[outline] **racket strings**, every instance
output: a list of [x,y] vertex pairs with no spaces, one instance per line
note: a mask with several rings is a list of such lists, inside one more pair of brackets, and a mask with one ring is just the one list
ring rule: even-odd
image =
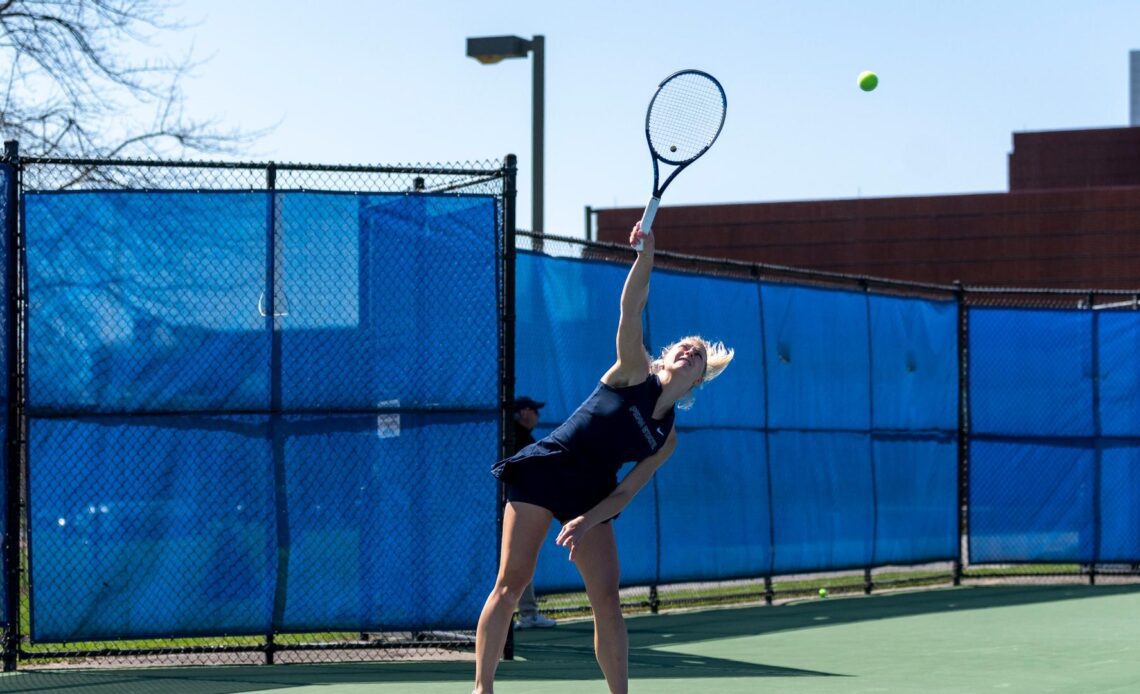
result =
[[719,133],[725,113],[725,100],[722,90],[715,82],[702,75],[684,74],[673,78],[661,87],[654,99],[648,118],[648,131],[650,144],[659,158],[671,163],[684,163],[697,157],[711,145]]

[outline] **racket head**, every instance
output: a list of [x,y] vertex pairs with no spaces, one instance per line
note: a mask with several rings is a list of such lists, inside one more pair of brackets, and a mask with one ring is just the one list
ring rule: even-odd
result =
[[661,82],[649,105],[646,116],[646,135],[650,150],[655,159],[677,166],[687,165],[707,151],[719,136],[725,120],[727,101],[723,87],[713,76],[700,70],[689,69],[676,72]]

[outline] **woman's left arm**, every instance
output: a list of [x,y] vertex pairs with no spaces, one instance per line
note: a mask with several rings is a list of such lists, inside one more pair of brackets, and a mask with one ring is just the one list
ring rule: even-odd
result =
[[564,547],[570,551],[569,559],[574,560],[576,546],[590,529],[620,513],[652,477],[657,470],[674,452],[677,440],[676,431],[674,427],[660,449],[652,455],[638,462],[612,493],[584,514],[569,521],[562,528],[555,543]]

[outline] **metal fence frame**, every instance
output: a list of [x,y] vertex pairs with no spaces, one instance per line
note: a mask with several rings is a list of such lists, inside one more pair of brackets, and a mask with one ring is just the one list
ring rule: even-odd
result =
[[[1084,310],[1123,309],[1140,310],[1140,290],[1106,290],[973,286],[960,283],[938,284],[823,271],[753,262],[705,257],[658,250],[655,254],[655,266],[684,272],[831,288],[855,290],[863,293],[933,299],[952,300],[958,305],[958,422],[957,426],[958,464],[958,551],[946,567],[930,568],[928,563],[909,566],[929,568],[914,578],[877,579],[876,572],[887,573],[901,566],[897,564],[878,564],[816,573],[817,583],[841,572],[863,574],[855,589],[869,595],[876,588],[893,588],[919,584],[948,584],[956,586],[973,581],[1078,580],[1095,586],[1099,575],[1140,581],[1140,563],[1125,567],[1114,564],[1072,564],[1069,571],[1056,569],[1057,562],[1041,562],[1042,570],[1033,569],[1037,564],[971,564],[968,560],[970,471],[969,338],[970,308],[979,307],[1080,309]],[[716,599],[684,597],[677,599],[662,596],[664,585],[650,584],[641,592],[622,595],[624,608],[653,612],[673,606],[762,600],[769,605],[779,599],[807,594],[804,588],[778,589],[777,580],[790,578],[776,574],[755,577],[753,581],[733,579],[740,589],[723,591]],[[543,238],[546,252],[580,247],[582,256],[627,263],[633,252],[624,245],[545,234]],[[545,608],[554,613],[578,614],[582,609],[576,597],[560,605],[547,600]],[[536,239],[541,235],[519,230],[519,247],[532,246],[525,239]]]
[[[37,660],[114,656],[138,659],[201,654],[260,654],[263,664],[274,664],[277,653],[340,653],[329,660],[345,659],[345,653],[364,650],[396,652],[402,657],[419,652],[452,650],[469,647],[472,639],[456,634],[425,632],[400,633],[391,639],[376,639],[376,634],[361,633],[355,642],[329,644],[280,642],[278,630],[272,628],[257,645],[161,645],[162,639],[145,639],[160,645],[153,647],[102,647],[92,651],[28,649],[22,596],[27,590],[27,419],[27,309],[28,293],[22,204],[27,170],[57,170],[70,174],[36,189],[129,190],[204,190],[227,189],[277,191],[281,175],[342,177],[341,185],[301,186],[301,190],[371,193],[400,192],[344,183],[345,177],[396,179],[404,192],[457,193],[473,190],[499,198],[495,266],[498,355],[499,452],[502,457],[513,445],[512,413],[514,361],[514,305],[514,268],[517,180],[517,156],[508,153],[501,162],[455,165],[347,166],[280,163],[43,158],[21,158],[16,141],[7,141],[3,161],[13,168],[16,178],[8,193],[9,216],[5,235],[8,251],[7,341],[9,350],[7,432],[7,498],[3,569],[8,590],[2,664],[5,672]],[[245,181],[222,187],[185,185],[188,170],[209,178],[212,173],[246,177]],[[276,313],[270,291],[264,313],[271,322]],[[280,334],[273,329],[273,353],[280,354]],[[280,614],[282,595],[278,584],[274,623]],[[271,393],[271,410],[279,411],[279,393]],[[271,262],[266,286],[276,286]],[[271,222],[267,244],[273,244],[275,231]],[[169,171],[174,178],[162,178]]]
[[[133,171],[186,170],[263,172],[261,190],[276,191],[280,175],[301,172],[403,176],[418,190],[426,189],[425,177],[440,179],[437,190],[453,190],[449,177],[470,178],[471,183],[498,185],[502,201],[498,262],[500,454],[513,449],[512,402],[514,391],[515,245],[544,249],[548,253],[562,244],[578,247],[583,256],[627,261],[631,251],[623,246],[516,230],[517,159],[508,154],[501,166],[477,168],[429,166],[375,167],[292,164],[20,158],[17,143],[6,143],[4,161],[15,168],[17,180],[8,192],[9,224],[5,231],[8,247],[7,347],[9,351],[7,433],[7,531],[4,550],[4,571],[8,588],[6,611],[9,618],[4,636],[4,670],[39,659],[98,655],[140,657],[188,654],[257,653],[269,665],[280,652],[332,652],[387,649],[403,652],[419,648],[448,649],[470,647],[470,641],[437,634],[412,634],[409,639],[386,644],[365,639],[331,648],[318,644],[280,643],[272,630],[259,645],[177,646],[150,648],[102,648],[93,652],[25,650],[21,596],[27,582],[24,574],[27,426],[25,406],[27,351],[26,341],[27,301],[26,249],[20,210],[27,166],[56,166],[90,170],[120,167]],[[969,307],[978,306],[1140,309],[1140,290],[1060,290],[929,284],[685,255],[658,251],[657,266],[677,270],[827,287],[857,288],[860,292],[956,300],[959,312],[958,349],[958,527],[959,549],[944,579],[955,586],[965,581],[1024,577],[1081,579],[1093,585],[1104,572],[1097,566],[1082,566],[1072,572],[1025,573],[1012,570],[976,570],[964,561],[969,519],[969,372],[968,365]],[[756,576],[756,585],[723,595],[728,600],[762,600],[768,603],[788,594],[776,589],[776,576]],[[645,598],[624,602],[625,606],[657,612],[662,607],[690,604],[692,599],[662,597],[662,586],[650,585]],[[898,582],[876,580],[874,572],[885,567],[867,566],[851,569],[862,574],[862,581],[852,585],[866,593]],[[1140,576],[1140,566],[1111,570],[1112,575]],[[66,180],[68,186],[107,185],[105,181]],[[266,313],[274,314],[271,302]]]

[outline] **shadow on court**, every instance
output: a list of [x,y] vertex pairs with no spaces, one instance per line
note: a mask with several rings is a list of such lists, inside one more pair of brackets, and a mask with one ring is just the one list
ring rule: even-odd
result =
[[[697,656],[662,649],[670,646],[682,651],[685,644],[943,612],[997,608],[1140,592],[1140,586],[1009,586],[927,590],[867,597],[818,599],[774,607],[746,607],[629,618],[631,676],[636,679],[825,677],[842,676],[832,673],[770,666],[755,662]],[[0,675],[0,692],[66,692],[76,694],[228,694],[289,689],[294,687],[435,682],[469,683],[473,675],[473,662],[366,663],[263,666],[31,671]],[[593,655],[591,622],[564,623],[552,629],[517,632],[516,653],[518,660],[502,663],[498,674],[503,681],[599,680],[601,676]]]

